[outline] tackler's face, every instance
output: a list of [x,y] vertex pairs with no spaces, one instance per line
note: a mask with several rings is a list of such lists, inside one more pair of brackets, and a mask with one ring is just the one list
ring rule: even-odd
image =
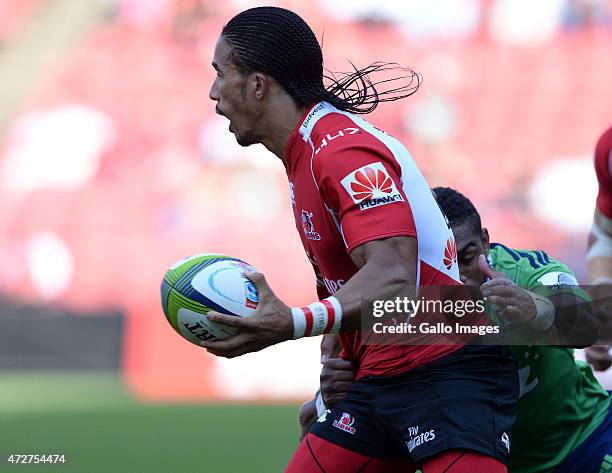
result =
[[257,143],[254,130],[257,123],[258,114],[254,112],[250,106],[251,101],[248,95],[248,83],[249,77],[242,74],[234,63],[232,46],[222,35],[218,40],[215,47],[212,65],[216,72],[216,76],[209,93],[209,98],[216,102],[216,113],[229,119],[229,131],[233,133],[238,143],[242,146],[247,146]]
[[489,237],[487,229],[483,228],[480,234],[468,221],[461,224],[453,226],[452,229],[456,242],[459,267],[461,281],[466,285],[479,286],[483,284],[485,280],[485,276],[481,271],[479,267],[478,261],[480,254],[488,255],[489,249]]

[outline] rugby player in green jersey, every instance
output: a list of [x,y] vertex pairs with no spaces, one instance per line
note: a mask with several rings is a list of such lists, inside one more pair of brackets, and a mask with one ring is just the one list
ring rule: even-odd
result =
[[[510,473],[596,473],[612,471],[612,416],[610,412],[610,395],[595,379],[589,365],[575,360],[571,348],[534,344],[530,346],[518,345],[510,346],[519,366],[520,394],[517,416],[512,434],[513,442],[509,467]],[[479,214],[470,201],[460,193],[448,188],[435,188],[435,193],[439,204],[449,221],[456,239],[461,277],[464,284],[481,285],[481,292],[493,303],[504,308],[507,317],[515,320],[520,316],[525,323],[535,317],[536,304],[531,302],[532,292],[540,292],[541,286],[552,286],[556,292],[574,294],[579,299],[588,299],[587,295],[580,289],[573,273],[567,266],[552,258],[542,251],[524,251],[511,249],[501,244],[490,243],[487,228],[482,228]],[[502,296],[494,288],[503,288],[507,292]],[[550,331],[551,319],[547,328],[545,323],[540,329]]]
[[[588,364],[575,360],[572,348],[534,344],[510,346],[519,365],[520,393],[518,413],[513,430],[509,473],[612,473],[612,414],[610,410],[610,395],[595,379]],[[470,201],[460,193],[448,188],[434,188],[440,206],[448,218],[456,239],[458,259],[462,282],[479,287],[490,302],[503,309],[502,317],[536,327],[534,331],[542,333],[542,340],[559,329],[567,330],[555,306],[538,296],[547,285],[549,293],[574,298],[577,306],[583,301],[588,301],[588,296],[580,289],[573,273],[569,268],[541,251],[514,250],[500,244],[490,243],[487,228],[482,228],[479,214]],[[333,358],[325,361],[321,377],[321,401],[331,404],[342,398],[349,380],[350,364],[344,360]],[[309,421],[309,414],[315,407],[306,403],[299,416],[303,424]],[[582,324],[589,317],[582,313]],[[561,338],[557,333],[549,339]]]

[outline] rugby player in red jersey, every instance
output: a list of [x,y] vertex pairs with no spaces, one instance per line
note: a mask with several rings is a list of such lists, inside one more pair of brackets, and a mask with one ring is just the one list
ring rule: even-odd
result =
[[[215,48],[213,65],[218,74],[209,93],[218,113],[230,119],[229,129],[242,147],[260,142],[281,160],[286,169],[295,222],[305,250],[317,276],[319,300],[303,308],[290,308],[276,297],[261,274],[246,275],[258,287],[259,307],[252,317],[241,318],[209,313],[209,319],[240,328],[239,333],[226,340],[201,343],[210,353],[233,358],[289,339],[338,333],[344,356],[357,366],[357,378],[346,399],[321,416],[301,443],[285,470],[291,473],[412,472],[420,466],[424,473],[505,472],[518,393],[517,368],[507,347],[452,344],[362,344],[361,305],[366,292],[382,295],[388,287],[399,284],[415,287],[419,294],[434,286],[460,286],[453,235],[423,176],[402,144],[354,114],[371,112],[379,102],[406,97],[417,87],[394,88],[390,97],[376,90],[366,73],[387,67],[379,63],[334,81],[328,89],[323,84],[323,56],[313,31],[296,13],[277,7],[258,7],[239,13],[225,26]],[[419,78],[411,70],[408,79]]]
[[612,347],[612,302],[609,298],[612,294],[612,128],[610,128],[600,137],[595,150],[595,168],[599,187],[593,224],[589,239],[589,247],[587,255],[587,261],[589,277],[589,284],[593,286],[593,295],[594,307],[601,326],[602,344],[593,346],[586,349],[586,357],[596,370],[607,370],[612,363],[612,355],[609,351]]

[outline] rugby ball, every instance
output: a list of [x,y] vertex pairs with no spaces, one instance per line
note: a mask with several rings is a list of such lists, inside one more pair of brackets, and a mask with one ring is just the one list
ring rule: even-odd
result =
[[171,266],[164,276],[161,287],[161,302],[165,316],[176,332],[189,341],[198,345],[203,341],[223,340],[237,333],[238,329],[221,324],[209,321],[206,314],[211,310],[221,313],[241,317],[248,317],[256,310],[258,302],[258,293],[253,283],[244,276],[244,271],[255,271],[254,268],[240,259],[211,253],[201,253],[182,259]]

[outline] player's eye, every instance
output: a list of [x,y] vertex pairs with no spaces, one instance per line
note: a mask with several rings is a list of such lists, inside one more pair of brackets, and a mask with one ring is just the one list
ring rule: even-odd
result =
[[475,259],[476,257],[476,253],[474,252],[470,252],[472,253],[464,254],[459,254],[458,257],[459,263],[465,265],[471,264]]

